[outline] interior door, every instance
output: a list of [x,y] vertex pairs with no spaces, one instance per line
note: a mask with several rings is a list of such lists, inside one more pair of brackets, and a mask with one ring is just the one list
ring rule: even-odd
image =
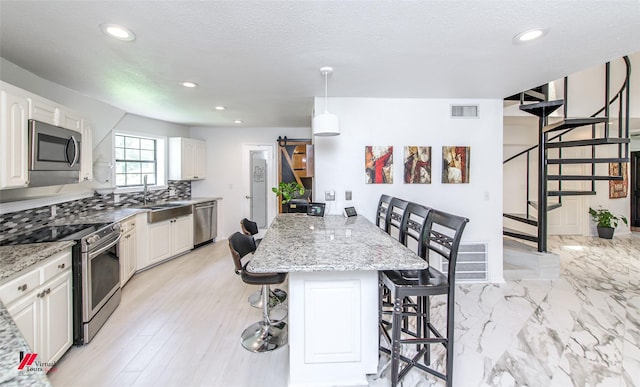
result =
[[256,222],[259,228],[267,228],[267,168],[266,151],[251,151],[250,156],[251,179],[250,182],[250,218],[255,222]]
[[631,217],[630,221],[632,227],[636,228],[640,228],[640,151],[631,152],[631,173],[630,177],[631,205],[631,209],[630,213]]
[[243,170],[245,199],[244,212],[243,216],[257,223],[260,229],[264,229],[268,227],[275,215],[276,209],[276,197],[271,191],[271,187],[276,187],[276,172],[273,145],[243,145]]

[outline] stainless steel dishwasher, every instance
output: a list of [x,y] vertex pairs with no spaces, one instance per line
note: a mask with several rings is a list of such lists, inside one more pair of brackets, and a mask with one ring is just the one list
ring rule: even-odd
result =
[[193,205],[194,223],[194,245],[198,245],[210,242],[217,236],[217,201],[208,201],[195,204]]

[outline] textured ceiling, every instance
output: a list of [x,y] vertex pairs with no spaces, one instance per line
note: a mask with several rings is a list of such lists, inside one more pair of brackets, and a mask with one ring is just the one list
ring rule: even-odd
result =
[[[640,51],[640,1],[220,1],[0,1],[0,56],[39,76],[135,114],[189,125],[232,126],[235,119],[242,119],[245,126],[309,126],[314,96],[323,96],[325,84],[318,68],[328,65],[336,69],[329,79],[329,97],[454,98],[500,98],[621,56]],[[118,23],[134,31],[138,39],[129,43],[108,39],[98,27],[103,23]],[[534,27],[549,28],[549,34],[535,43],[515,45],[511,40],[518,32]],[[186,79],[200,84],[198,89],[184,89],[177,84]],[[229,109],[220,113],[212,107],[223,104]]]

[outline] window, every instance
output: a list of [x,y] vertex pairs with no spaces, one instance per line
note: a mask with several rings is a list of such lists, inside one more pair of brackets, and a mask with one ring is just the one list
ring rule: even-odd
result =
[[158,172],[159,146],[161,141],[153,138],[148,138],[131,135],[116,134],[114,140],[115,164],[115,181],[117,187],[133,187],[143,185],[143,177],[147,175],[147,185],[158,185],[161,179]]

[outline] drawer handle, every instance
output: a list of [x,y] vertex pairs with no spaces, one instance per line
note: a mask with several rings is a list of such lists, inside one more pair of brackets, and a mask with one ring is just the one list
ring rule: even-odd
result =
[[27,287],[28,287],[27,284],[22,284],[24,285],[18,286],[18,290],[21,291],[26,291]]
[[60,269],[64,269],[65,267],[65,263],[61,263],[63,264],[59,264],[58,267]]

